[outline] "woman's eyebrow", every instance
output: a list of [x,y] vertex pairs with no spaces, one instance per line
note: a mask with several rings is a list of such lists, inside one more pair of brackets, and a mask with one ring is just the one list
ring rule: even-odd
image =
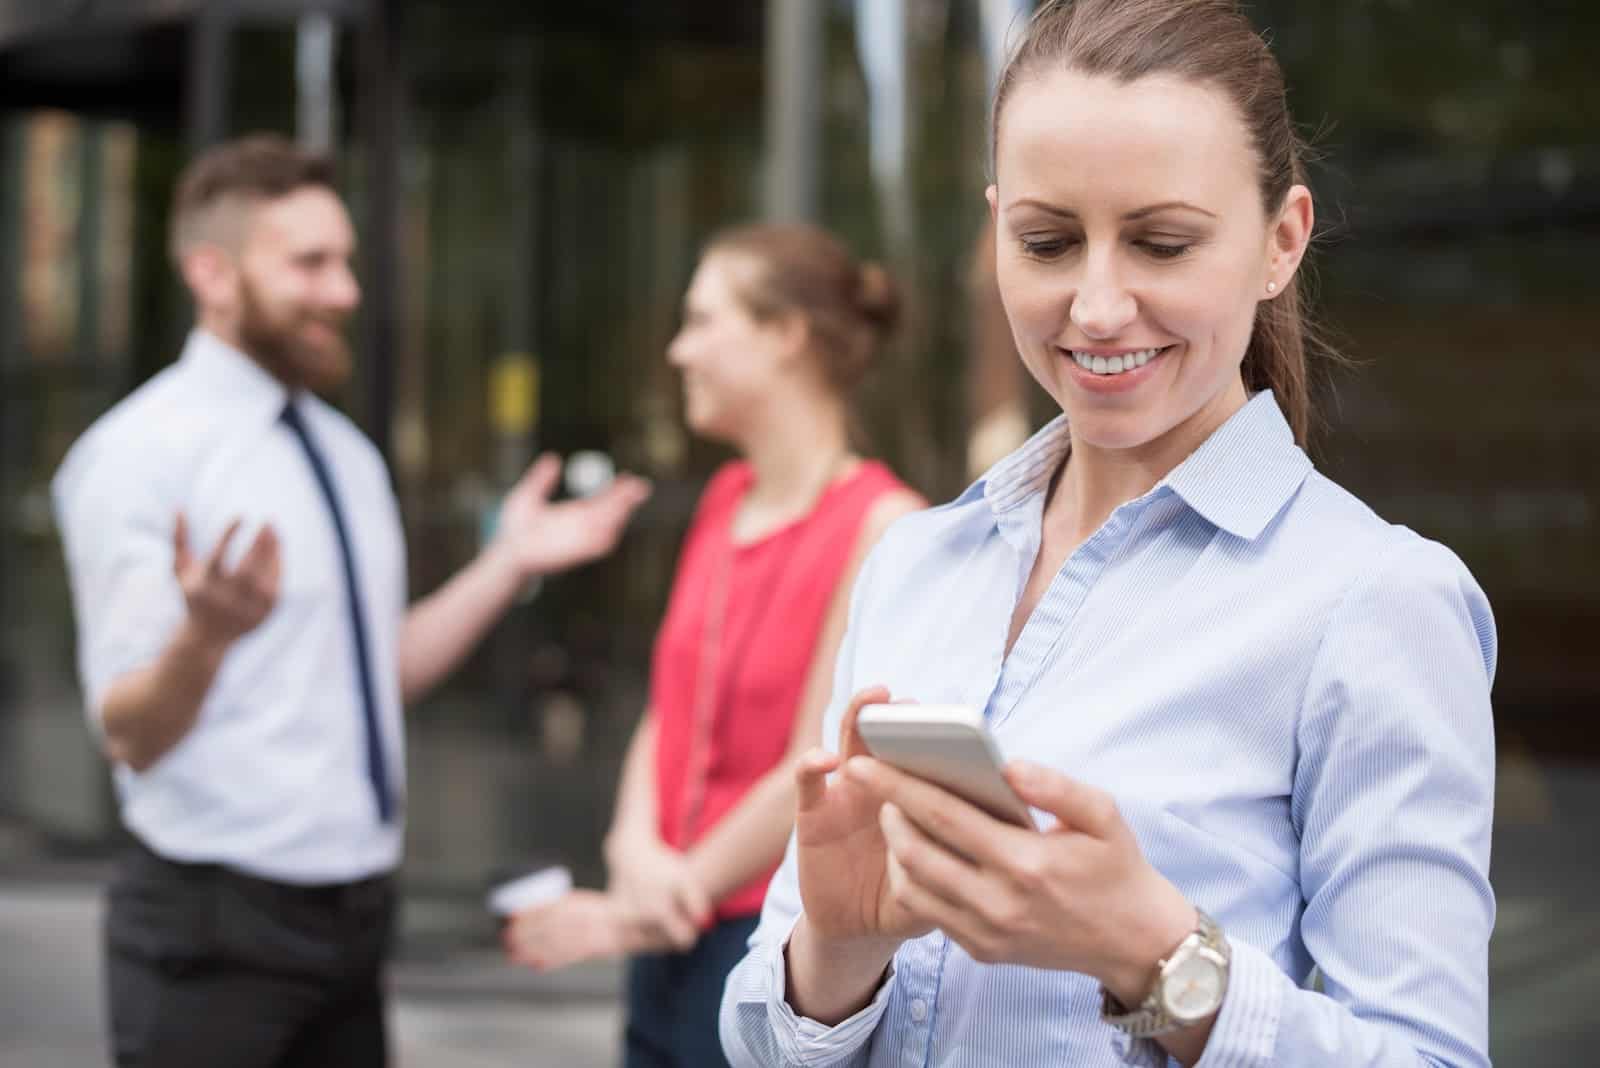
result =
[[[1123,217],[1123,221],[1135,221],[1164,210],[1184,210],[1201,214],[1213,219],[1218,218],[1214,213],[1186,201],[1172,200],[1141,207],[1125,213]],[[1023,197],[1013,202],[1006,209],[1008,213],[1018,209],[1026,208],[1040,211],[1066,219],[1078,219],[1077,213],[1069,209],[1061,207],[1033,198]]]
[[1143,218],[1161,211],[1174,209],[1190,211],[1201,214],[1213,219],[1218,218],[1214,213],[1193,204],[1179,200],[1173,200],[1146,206],[1127,213],[1122,217],[1127,221]]

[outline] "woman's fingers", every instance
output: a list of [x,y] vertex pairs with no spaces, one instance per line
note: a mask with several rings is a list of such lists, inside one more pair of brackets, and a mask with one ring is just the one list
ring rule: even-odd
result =
[[709,921],[712,911],[712,904],[707,894],[687,871],[674,887],[674,895],[680,908],[688,920],[698,928]]
[[1007,856],[1015,844],[1014,835],[1028,833],[1002,823],[975,806],[933,784],[900,771],[892,766],[872,758],[856,758],[845,763],[844,776],[886,803],[892,803],[927,836],[952,851],[988,867],[1003,867]]
[[890,699],[890,692],[887,687],[879,685],[866,688],[858,692],[852,697],[841,721],[839,744],[839,752],[841,759],[846,760],[855,755],[866,754],[868,750],[857,729],[857,719],[862,708],[868,704],[887,703]]
[[635,906],[643,922],[661,933],[675,949],[682,951],[693,947],[698,938],[699,928],[680,902],[679,897],[672,886],[658,884],[648,889],[647,897]]
[[891,855],[911,880],[946,901],[958,906],[984,898],[983,875],[972,863],[950,851],[924,833],[894,804],[885,802],[880,811],[880,823]]
[[518,914],[508,925],[504,938],[508,954],[517,962],[542,971],[562,967],[586,960],[614,955],[622,950],[621,926],[623,919],[614,901],[595,891],[575,891],[559,901]]
[[1106,791],[1071,778],[1049,768],[1021,760],[1010,763],[1005,771],[1006,777],[1023,801],[1056,816],[1061,827],[1103,840],[1111,840],[1124,830],[1125,825],[1112,795]]
[[692,949],[698,937],[698,930],[692,922],[674,905],[665,909],[656,911],[655,918],[657,924],[675,948],[681,952]]
[[802,813],[812,811],[824,803],[827,791],[826,776],[838,767],[839,759],[827,750],[818,748],[805,753],[796,764],[797,810]]

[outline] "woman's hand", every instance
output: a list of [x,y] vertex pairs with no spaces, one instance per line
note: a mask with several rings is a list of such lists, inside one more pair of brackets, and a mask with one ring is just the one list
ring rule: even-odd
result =
[[502,938],[512,960],[543,972],[587,961],[650,952],[663,952],[678,948],[653,925],[612,894],[580,889],[569,892],[557,901],[518,913],[507,926]]
[[594,890],[573,890],[556,901],[517,913],[504,930],[503,939],[508,953],[514,961],[541,971],[550,970],[590,960],[619,956],[629,951],[624,911],[612,897]]
[[668,846],[653,836],[640,835],[611,845],[607,850],[610,885],[609,890],[639,923],[658,932],[660,941],[682,952],[691,949],[712,918],[712,903],[695,874],[686,855]]
[[824,944],[868,940],[897,943],[931,931],[935,923],[906,909],[891,891],[889,850],[879,820],[880,798],[867,783],[841,776],[830,783],[826,777],[844,761],[865,758],[866,749],[855,726],[862,706],[889,701],[888,689],[875,687],[856,693],[843,716],[838,755],[819,749],[802,756],[796,771],[798,793],[796,827],[798,878],[808,933]]
[[1005,775],[1024,802],[1057,816],[1058,826],[1041,833],[1004,824],[947,792],[868,757],[854,757],[845,764],[844,777],[864,794],[884,803],[877,814],[889,852],[887,906],[905,922],[940,928],[979,962],[1004,962],[1078,972],[1098,979],[1126,1005],[1136,1005],[1149,993],[1158,964],[1197,924],[1196,913],[1179,891],[1146,861],[1110,795],[1045,768],[1015,761]]

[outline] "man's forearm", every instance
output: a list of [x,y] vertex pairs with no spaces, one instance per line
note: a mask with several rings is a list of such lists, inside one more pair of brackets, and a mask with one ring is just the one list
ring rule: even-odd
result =
[[181,741],[194,725],[227,650],[227,644],[206,638],[186,619],[156,661],[117,680],[107,691],[100,706],[107,753],[111,760],[143,773]]
[[404,619],[400,647],[400,667],[403,701],[410,703],[425,695],[463,661],[498,619],[505,613],[523,586],[522,577],[509,553],[491,545],[435,592],[413,605]]

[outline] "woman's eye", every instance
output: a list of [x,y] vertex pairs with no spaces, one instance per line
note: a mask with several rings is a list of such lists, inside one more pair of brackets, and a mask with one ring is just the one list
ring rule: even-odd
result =
[[1159,259],[1175,259],[1185,254],[1193,247],[1193,243],[1185,242],[1163,241],[1143,239],[1134,243],[1149,254]]
[[1023,253],[1030,257],[1040,259],[1052,259],[1064,253],[1071,243],[1069,239],[1057,237],[1031,237],[1024,234],[1020,239],[1020,243]]

